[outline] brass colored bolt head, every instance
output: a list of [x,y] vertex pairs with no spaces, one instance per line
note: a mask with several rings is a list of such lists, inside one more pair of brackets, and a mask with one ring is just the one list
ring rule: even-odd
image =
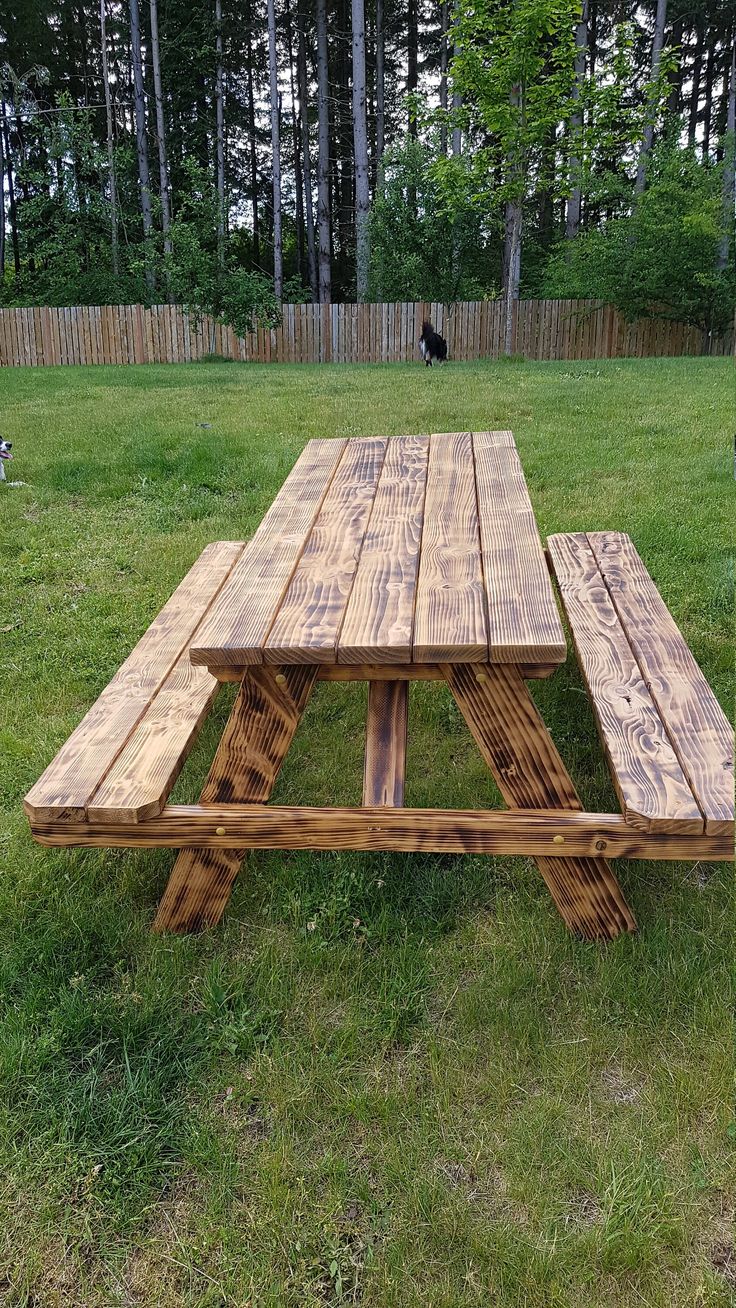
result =
[[275,675],[275,681],[278,685],[282,686],[286,685],[287,680],[284,674],[280,673]]
[[219,836],[224,836],[226,833],[226,828],[222,826],[218,826],[216,829],[216,834]]
[[565,839],[562,835],[558,834],[553,837],[553,843],[560,844],[564,843]]

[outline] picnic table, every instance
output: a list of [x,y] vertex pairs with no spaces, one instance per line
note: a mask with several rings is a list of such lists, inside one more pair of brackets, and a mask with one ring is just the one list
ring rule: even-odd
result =
[[[48,845],[170,846],[180,850],[157,914],[155,929],[187,930],[219,921],[245,853],[251,848],[395,850],[519,854],[533,857],[563,919],[574,932],[589,938],[609,938],[636,925],[610,862],[610,858],[730,858],[733,838],[733,738],[730,726],[630,540],[618,532],[552,536],[545,555],[512,433],[499,431],[310,441],[251,540],[210,545],[24,801],[35,838]],[[317,680],[369,682],[362,806],[349,808],[270,805],[267,801]],[[507,805],[505,810],[423,810],[403,807],[410,680],[445,681]],[[622,812],[585,813],[575,786],[529,692],[528,680],[552,675],[568,655],[551,573],[553,568]],[[168,804],[168,796],[222,682],[240,683],[198,805]]]

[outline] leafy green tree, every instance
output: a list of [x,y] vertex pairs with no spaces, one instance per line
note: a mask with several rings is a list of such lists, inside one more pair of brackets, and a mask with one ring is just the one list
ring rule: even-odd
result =
[[631,214],[616,217],[557,249],[548,265],[540,287],[541,295],[602,298],[616,305],[630,319],[645,316],[660,316],[690,323],[707,333],[724,331],[733,316],[733,248],[729,266],[723,273],[716,270],[717,253],[722,235],[722,166],[702,167],[692,151],[665,145],[654,151],[648,167],[647,186]]
[[461,159],[436,156],[419,141],[408,137],[403,145],[384,154],[384,187],[372,206],[370,230],[371,255],[369,284],[371,299],[387,301],[411,299],[443,301],[481,298],[490,290],[486,234],[483,222],[485,207],[479,202],[473,178]]

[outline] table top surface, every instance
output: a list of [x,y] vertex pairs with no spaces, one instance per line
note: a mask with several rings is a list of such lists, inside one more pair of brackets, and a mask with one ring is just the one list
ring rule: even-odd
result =
[[260,664],[380,664],[486,662],[556,665],[566,658],[565,639],[521,463],[510,431],[310,441],[201,623],[191,647],[191,662],[221,669]]

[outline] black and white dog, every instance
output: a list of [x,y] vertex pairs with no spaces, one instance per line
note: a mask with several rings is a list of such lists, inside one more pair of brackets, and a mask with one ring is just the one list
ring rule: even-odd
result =
[[447,342],[434,329],[432,323],[427,319],[423,323],[419,344],[420,352],[427,368],[435,362],[445,362],[447,358]]
[[0,438],[0,481],[6,481],[4,462],[12,460],[12,442]]

